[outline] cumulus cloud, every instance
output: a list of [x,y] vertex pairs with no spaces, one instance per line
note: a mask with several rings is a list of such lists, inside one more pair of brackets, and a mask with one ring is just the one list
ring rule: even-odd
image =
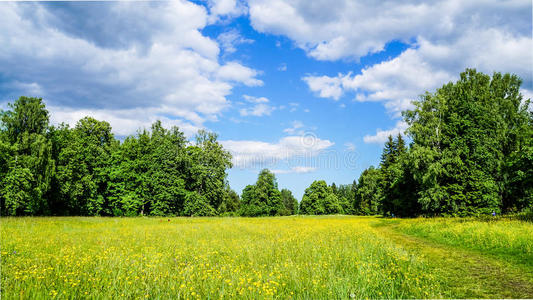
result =
[[317,96],[337,100],[347,93],[354,93],[357,101],[382,101],[388,109],[398,116],[398,112],[410,107],[410,101],[427,90],[431,91],[451,80],[455,80],[460,72],[469,66],[490,74],[495,71],[516,73],[523,78],[525,88],[532,89],[533,49],[531,34],[531,1],[519,1],[476,0],[467,2],[456,0],[442,0],[427,2],[415,0],[401,1],[363,1],[341,0],[332,5],[330,1],[278,0],[249,0],[250,21],[256,30],[287,36],[310,56],[318,60],[358,59],[367,55],[383,51],[391,41],[401,41],[409,48],[397,56],[367,67],[359,74],[346,73],[335,76],[309,75],[302,78]]
[[266,166],[284,160],[288,160],[300,157],[314,157],[335,144],[330,141],[317,138],[310,139],[305,136],[287,136],[275,143],[271,143],[259,141],[239,141],[231,140],[221,141],[222,145],[232,153],[233,157],[233,163],[236,167],[245,168],[251,168],[259,165]]
[[224,19],[237,17],[241,15],[246,13],[246,5],[238,0],[207,0],[210,14],[209,15],[209,23],[214,23]]
[[[106,115],[110,119],[121,120],[121,124],[143,124],[154,119],[164,119],[187,128],[201,128],[206,120],[216,120],[223,110],[229,106],[227,98],[235,85],[257,86],[262,84],[257,71],[236,62],[221,63],[218,59],[220,50],[217,42],[203,35],[201,31],[208,23],[208,13],[203,6],[184,1],[150,3],[108,2],[98,5],[90,5],[86,3],[70,3],[60,6],[43,3],[0,3],[0,9],[0,73],[5,79],[3,85],[11,87],[3,94],[11,100],[22,94],[30,94],[43,97],[50,106],[58,107],[74,115],[92,112]],[[137,115],[123,112],[136,111],[153,113],[151,115],[143,114],[140,122]],[[121,133],[134,133],[138,127],[133,127],[128,130],[120,129]],[[66,121],[69,114],[63,113],[63,119],[57,117],[56,121]],[[103,22],[93,22],[96,17]]]
[[345,87],[343,83],[344,80],[349,80],[350,74],[344,76],[340,74],[336,77],[322,76],[311,76],[311,75],[303,77],[302,80],[306,82],[310,90],[316,93],[319,97],[326,98],[331,98],[337,100],[341,97],[344,91]]
[[521,92],[522,95],[524,100],[531,99],[533,102],[533,91],[531,90],[526,89],[522,89]]
[[257,71],[251,69],[236,62],[229,62],[219,67],[217,75],[220,80],[227,81],[232,81],[238,83],[243,83],[248,86],[262,86],[263,82],[255,78],[257,75]]
[[352,91],[356,93],[355,100],[360,101],[382,101],[389,110],[397,113],[411,107],[410,102],[426,91],[432,91],[450,81],[457,79],[459,73],[467,67],[474,67],[489,74],[495,71],[509,71],[520,75],[525,81],[526,86],[531,85],[531,66],[533,43],[529,37],[515,37],[499,30],[491,29],[481,32],[470,32],[451,44],[439,44],[420,38],[417,48],[408,49],[393,59],[376,64],[362,70],[361,74],[352,76],[350,74],[333,77],[324,76],[304,78],[312,91],[319,92],[320,96],[337,99],[346,91]]
[[408,128],[408,124],[403,121],[398,121],[395,127],[391,129],[387,130],[383,130],[379,129],[377,130],[375,135],[366,135],[363,139],[365,143],[376,143],[381,144],[385,142],[388,138],[390,135],[394,137],[398,135],[399,134],[404,134],[404,131]]
[[517,33],[530,35],[531,27],[531,3],[527,1],[517,1],[479,0],[474,1],[444,0],[428,2],[415,0],[399,1],[364,1],[340,0],[331,5],[331,1],[325,0],[308,1],[302,0],[248,0],[251,25],[258,31],[284,35],[292,39],[297,46],[305,50],[310,56],[320,60],[334,60],[344,58],[352,58],[357,59],[368,54],[382,51],[387,43],[393,40],[408,42],[413,38],[419,35],[435,40],[453,40],[465,30],[473,27],[486,28],[499,27],[513,34]]
[[75,125],[77,121],[86,116],[90,116],[99,120],[104,120],[110,123],[115,134],[119,136],[126,136],[132,134],[132,128],[137,129],[149,128],[155,121],[160,120],[162,124],[165,128],[169,128],[173,126],[178,126],[183,133],[188,137],[192,137],[200,129],[204,128],[178,119],[173,119],[160,115],[163,111],[141,109],[137,108],[129,109],[110,110],[98,109],[77,109],[49,106],[48,109],[51,114],[51,122],[57,124],[64,122],[73,126]]

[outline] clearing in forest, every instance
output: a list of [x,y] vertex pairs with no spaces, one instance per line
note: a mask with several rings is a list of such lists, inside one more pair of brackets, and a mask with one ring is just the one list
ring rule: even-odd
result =
[[266,218],[104,218],[66,217],[38,218],[1,218],[1,293],[6,299],[17,298],[74,297],[105,298],[302,298],[533,298],[533,224],[520,221],[498,220],[481,221],[472,219],[415,219],[395,220],[372,217],[335,216],[313,217],[294,216]]

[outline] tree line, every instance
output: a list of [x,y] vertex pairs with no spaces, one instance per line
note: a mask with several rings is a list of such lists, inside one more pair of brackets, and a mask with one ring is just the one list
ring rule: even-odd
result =
[[530,100],[524,100],[520,92],[521,79],[515,75],[494,73],[492,77],[468,68],[457,82],[446,84],[432,93],[427,92],[414,102],[414,109],[402,113],[408,128],[404,135],[390,136],[384,146],[379,165],[364,170],[356,182],[344,185],[328,184],[322,180],[315,181],[306,189],[299,203],[288,189],[279,190],[275,175],[267,169],[261,171],[255,183],[244,188],[240,196],[228,186],[226,170],[232,167],[231,156],[217,140],[216,134],[200,130],[191,143],[176,126],[166,130],[159,121],[120,142],[113,135],[109,123],[88,117],[79,120],[72,129],[67,124],[49,125],[49,114],[41,98],[21,97],[0,113],[0,211],[2,215],[98,215],[121,216],[155,215],[196,216],[232,215],[251,216],[346,214],[366,215],[379,214],[402,217],[448,215],[460,216],[512,212],[533,208],[533,113],[529,108]]
[[199,130],[194,143],[189,143],[182,132],[176,127],[165,129],[159,121],[153,123],[149,130],[144,129],[120,142],[114,137],[109,123],[88,117],[79,120],[73,128],[65,124],[55,126],[49,125],[49,114],[41,98],[22,97],[8,105],[9,109],[0,114],[0,202],[2,215],[104,215],[115,216],[160,215],[207,216],[235,212],[238,207],[238,195],[230,189],[226,179],[226,169],[231,168],[231,156],[217,141],[217,134]]
[[385,144],[379,166],[367,168],[360,176],[357,190],[360,207],[371,207],[370,212],[407,217],[421,215],[432,216],[439,215],[464,216],[484,214],[516,212],[533,207],[533,112],[529,109],[530,99],[525,100],[520,93],[521,79],[515,75],[494,73],[492,77],[478,72],[474,69],[467,69],[457,82],[445,84],[434,93],[426,93],[417,101],[413,101],[414,109],[403,112],[403,116],[408,125],[407,135],[411,141],[408,147],[400,134],[394,138],[390,136]]
[[[533,209],[533,113],[530,109],[530,99],[525,100],[520,93],[521,79],[515,75],[494,73],[492,77],[478,72],[474,69],[467,69],[457,82],[445,84],[434,93],[427,92],[414,102],[414,109],[402,112],[408,127],[406,134],[409,144],[402,134],[390,136],[384,146],[379,165],[364,170],[357,181],[347,185],[328,185],[322,180],[315,181],[306,189],[299,206],[298,213],[315,215],[328,214],[356,214],[363,215],[382,214],[388,216],[410,217],[417,216],[465,216],[519,212]],[[279,198],[274,175],[263,169],[255,186],[246,187],[242,195],[241,210],[247,215],[274,215],[278,212]],[[266,185],[262,183],[267,177],[270,184]]]

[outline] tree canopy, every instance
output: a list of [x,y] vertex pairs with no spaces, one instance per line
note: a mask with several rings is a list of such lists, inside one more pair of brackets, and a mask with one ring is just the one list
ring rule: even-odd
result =
[[[455,215],[460,216],[517,211],[533,205],[532,170],[532,151],[533,123],[532,112],[528,110],[529,100],[524,101],[520,92],[521,80],[515,75],[495,73],[492,77],[468,68],[457,82],[445,84],[434,93],[426,93],[417,101],[413,101],[414,109],[403,112],[405,120],[409,126],[407,133],[412,142],[409,147],[405,147],[401,134],[395,141],[391,136],[385,145],[379,168],[370,170],[379,183],[382,213],[402,216],[429,215]],[[361,189],[378,191],[374,180],[364,185],[361,177],[358,194],[363,194]]]
[[282,201],[282,195],[278,188],[278,186],[275,174],[267,169],[263,169],[259,174],[255,185],[248,185],[243,191],[241,201],[241,215],[248,216],[268,216],[281,215],[284,210],[284,204]]
[[141,130],[134,136],[126,137],[122,143],[114,137],[110,123],[86,117],[78,121],[73,129],[65,125],[51,126],[45,106],[41,98],[21,97],[1,113],[0,138],[0,196],[2,215],[113,215],[117,216],[152,215],[171,215],[204,216],[236,212],[239,207],[238,195],[228,187],[226,170],[231,167],[231,155],[217,142],[217,135],[204,131],[198,131],[195,143],[190,144],[177,126],[166,130],[158,120],[150,128]]

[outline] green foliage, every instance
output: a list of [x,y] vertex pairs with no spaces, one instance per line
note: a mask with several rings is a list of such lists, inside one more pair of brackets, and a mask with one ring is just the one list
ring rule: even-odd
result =
[[189,147],[189,161],[188,165],[190,177],[188,184],[188,189],[197,191],[208,199],[210,204],[213,208],[218,209],[224,198],[225,194],[225,189],[226,169],[231,168],[231,155],[228,151],[224,150],[221,144],[217,142],[217,135],[201,129],[196,137],[196,147]]
[[241,205],[240,214],[244,216],[270,216],[281,215],[285,210],[282,200],[282,196],[278,188],[277,182],[274,174],[267,169],[263,169],[259,174],[258,178],[255,185],[248,185],[243,191],[241,199]]
[[158,120],[149,130],[138,131],[138,135],[127,137],[122,144],[114,138],[109,123],[88,117],[79,120],[74,128],[70,129],[68,125],[48,126],[48,114],[41,99],[22,97],[9,106],[10,110],[0,113],[0,202],[3,215],[108,215],[123,216],[146,215],[213,215],[217,213],[235,212],[239,206],[238,195],[226,186],[226,169],[231,167],[231,155],[218,143],[216,134],[199,131],[194,145],[189,145],[183,133],[176,126],[166,130]]
[[238,194],[233,190],[229,187],[229,184],[226,184],[224,197],[222,202],[218,209],[219,214],[224,215],[236,215],[240,207],[240,199]]
[[186,195],[183,213],[186,216],[213,216],[217,213],[211,206],[205,196],[201,195],[197,192],[190,192]]
[[14,168],[7,173],[2,182],[2,190],[0,191],[4,199],[4,202],[6,213],[13,216],[18,215],[30,215],[37,211],[35,207],[38,203],[34,203],[39,199],[36,191],[33,176],[30,170],[26,168]]
[[337,214],[344,213],[343,209],[340,203],[338,198],[332,191],[331,187],[328,186],[324,180],[318,180],[320,181],[315,181],[306,189],[300,204],[300,214],[315,215],[333,214]]
[[281,192],[281,197],[283,205],[283,208],[280,213],[282,215],[293,215],[298,214],[298,202],[296,198],[295,198],[290,190],[286,189],[282,189]]
[[45,134],[48,127],[49,119],[49,115],[41,98],[34,98],[21,96],[18,100],[13,103],[9,103],[8,106],[11,110],[6,111],[2,115],[2,126],[6,140],[11,143],[20,142],[24,135],[38,134],[39,135]]
[[323,200],[324,214],[340,214],[344,213],[343,209],[340,203],[338,197],[333,193],[331,193],[326,196],[327,197]]
[[529,100],[524,102],[519,92],[521,81],[516,75],[496,73],[491,77],[467,68],[456,83],[448,83],[434,93],[426,93],[417,101],[413,102],[415,108],[404,112],[404,117],[409,126],[407,132],[412,141],[408,149],[401,135],[394,139],[390,136],[384,147],[379,168],[369,174],[362,173],[358,186],[356,201],[362,212],[375,195],[379,195],[382,212],[388,215],[406,216],[427,215],[443,215],[462,216],[519,211],[533,204],[533,114],[528,112]]
[[520,206],[520,199],[529,195],[510,195],[506,194],[510,184],[509,178],[523,170],[506,168],[517,154],[523,152],[527,142],[531,139],[531,115],[527,111],[527,103],[522,105],[522,97],[519,92],[521,80],[515,75],[495,73],[492,77],[469,69],[460,75],[459,81],[445,85],[434,94],[427,93],[418,101],[414,102],[415,110],[405,112],[406,121],[411,125],[408,131],[413,140],[414,179],[420,185],[419,200],[424,214],[444,214],[461,215],[486,214]]
[[2,213],[12,215],[23,214],[32,215],[45,214],[49,213],[49,206],[44,196],[50,189],[52,178],[55,172],[55,163],[52,157],[52,144],[45,134],[48,127],[48,113],[41,98],[20,97],[14,104],[7,104],[11,109],[1,114],[1,122],[0,145],[1,149],[0,160],[1,164],[0,169],[0,197],[2,205]]
[[244,216],[260,216],[262,212],[262,208],[258,204],[256,201],[255,192],[255,185],[247,185],[243,190],[241,197],[241,204],[239,212],[239,215]]
[[382,175],[380,169],[377,169],[372,166],[367,169],[363,171],[359,178],[356,191],[355,192],[355,199],[354,206],[356,210],[360,214],[367,215],[371,215],[379,213],[379,208],[382,198],[382,194],[381,179]]
[[332,193],[336,195],[338,199],[340,205],[344,214],[356,214],[356,209],[354,205],[356,188],[357,188],[355,181],[351,184],[345,184],[336,186],[334,182],[331,186]]
[[99,121],[89,117],[86,117],[78,121],[70,136],[70,141],[61,151],[58,158],[57,177],[60,184],[60,193],[61,197],[65,202],[69,212],[75,215],[111,215],[110,205],[106,200],[107,183],[109,180],[109,171],[112,148],[116,146],[116,142],[111,131],[111,126],[107,122]]
[[385,215],[408,216],[412,216],[419,212],[416,196],[416,183],[413,178],[412,170],[412,161],[406,148],[404,140],[400,133],[394,140],[390,135],[382,153],[382,160],[380,166],[380,182],[381,192],[380,209]]

